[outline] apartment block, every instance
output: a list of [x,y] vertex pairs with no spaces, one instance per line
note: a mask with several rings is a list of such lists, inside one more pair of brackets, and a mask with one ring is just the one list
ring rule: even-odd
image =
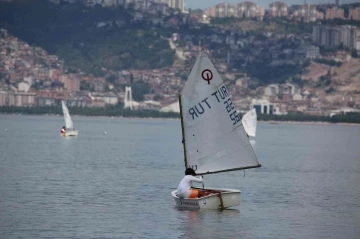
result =
[[236,7],[233,5],[229,3],[220,3],[222,4],[217,4],[215,7],[215,17],[229,17],[236,16]]
[[353,9],[350,9],[349,12],[349,19],[354,20],[360,20],[360,7],[357,8]]
[[319,25],[315,25],[317,26],[313,26],[312,36],[312,40],[314,44],[320,45],[328,48],[332,48],[340,46],[342,44],[344,48],[353,49],[357,49],[358,43],[360,36],[360,31],[357,27],[351,26],[344,26],[334,27]]
[[327,20],[336,19],[344,19],[344,9],[335,7],[334,8],[330,8],[326,9],[325,19]]
[[14,92],[4,91],[0,91],[0,106],[16,106],[20,107],[29,106],[34,106],[35,104],[35,98],[36,94],[32,92]]
[[248,1],[244,2],[243,2],[236,5],[237,12],[237,16],[239,17],[248,18],[255,18],[253,17],[261,18],[264,16],[265,10],[263,7],[260,7],[255,4],[255,3]]
[[270,3],[269,8],[269,16],[274,17],[283,17],[288,15],[288,9],[285,3],[283,2],[272,2],[274,3]]

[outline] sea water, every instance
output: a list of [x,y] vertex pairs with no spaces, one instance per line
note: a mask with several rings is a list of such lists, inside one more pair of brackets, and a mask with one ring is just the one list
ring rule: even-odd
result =
[[38,116],[0,115],[0,238],[277,238],[360,238],[360,126],[323,124],[271,124],[258,122],[257,136],[253,145],[262,168],[204,176],[205,186],[241,189],[241,205],[230,210],[218,211],[198,211],[177,209],[170,194],[177,186],[184,174],[184,167],[180,120],[73,117],[74,125],[80,136],[69,138],[60,137],[59,132],[64,123],[63,116]]

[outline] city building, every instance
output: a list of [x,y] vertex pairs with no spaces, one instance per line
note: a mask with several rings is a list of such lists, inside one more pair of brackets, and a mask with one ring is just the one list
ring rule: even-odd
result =
[[61,79],[61,81],[64,85],[64,87],[67,91],[72,92],[76,92],[80,90],[80,80],[78,78],[74,77],[63,76]]
[[325,18],[326,20],[337,19],[344,19],[344,9],[335,7],[331,8],[327,8],[326,11]]
[[269,16],[272,17],[283,17],[288,15],[288,9],[285,3],[283,2],[272,2],[274,3],[270,3],[269,8]]
[[360,36],[360,32],[358,28],[353,26],[342,26],[334,27],[319,25],[315,25],[317,26],[313,26],[312,36],[312,40],[314,44],[326,47],[327,48],[332,48],[337,47],[341,45],[346,48],[351,49],[357,49]]
[[177,102],[175,102],[171,104],[160,109],[160,112],[171,112],[180,113],[180,108],[178,100]]
[[358,8],[350,9],[349,12],[349,19],[354,20],[360,20],[360,7],[356,7]]
[[216,7],[212,7],[210,8],[206,10],[205,9],[205,14],[206,14],[211,17],[216,17]]
[[215,17],[227,17],[236,16],[236,10],[235,6],[229,3],[220,3],[215,6]]
[[168,4],[170,8],[177,9],[181,11],[182,13],[185,9],[185,0],[168,0]]
[[320,57],[320,48],[316,46],[310,45],[312,46],[309,46],[305,47],[305,57],[309,59],[314,59]]
[[36,94],[32,92],[18,92],[4,91],[0,91],[0,106],[12,106],[23,107],[34,106],[35,104],[35,98]]
[[353,49],[357,49],[357,45],[358,39],[360,36],[360,34],[359,29],[353,26],[341,26],[341,41],[344,47],[346,48]]
[[308,22],[312,21],[316,21],[318,19],[323,19],[323,13],[318,12],[316,8],[316,5],[305,4],[303,5],[295,6],[295,9],[293,13],[293,17],[296,18],[303,19],[303,20]]
[[251,109],[255,108],[258,115],[259,114],[265,114],[284,115],[288,113],[285,111],[280,103],[272,103],[268,100],[264,99],[253,99],[250,107]]
[[263,18],[265,11],[263,7],[260,7],[255,4],[255,3],[248,1],[244,2],[243,2],[236,5],[237,15],[238,17],[243,18]]

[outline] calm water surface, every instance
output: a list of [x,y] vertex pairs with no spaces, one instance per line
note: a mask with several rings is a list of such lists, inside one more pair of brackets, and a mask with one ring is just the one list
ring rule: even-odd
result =
[[259,123],[255,149],[262,167],[257,169],[242,171],[205,176],[205,185],[242,189],[241,205],[232,210],[218,211],[193,211],[177,209],[170,193],[177,185],[184,173],[180,123],[176,120],[152,120],[74,117],[75,127],[81,131],[78,137],[68,139],[60,137],[59,132],[64,123],[61,116],[28,116],[0,115],[0,238],[337,238],[360,238],[360,126],[280,124]]

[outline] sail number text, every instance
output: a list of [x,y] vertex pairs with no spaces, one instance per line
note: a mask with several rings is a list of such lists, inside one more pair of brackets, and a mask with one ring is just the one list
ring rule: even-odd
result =
[[221,86],[218,90],[211,94],[211,97],[215,98],[217,100],[211,100],[207,97],[201,101],[201,102],[190,108],[188,112],[192,117],[193,121],[194,120],[201,115],[205,113],[205,111],[212,108],[211,103],[212,102],[222,103],[226,109],[227,113],[229,113],[229,117],[233,124],[234,125],[240,121],[240,118],[236,111],[225,86]]

